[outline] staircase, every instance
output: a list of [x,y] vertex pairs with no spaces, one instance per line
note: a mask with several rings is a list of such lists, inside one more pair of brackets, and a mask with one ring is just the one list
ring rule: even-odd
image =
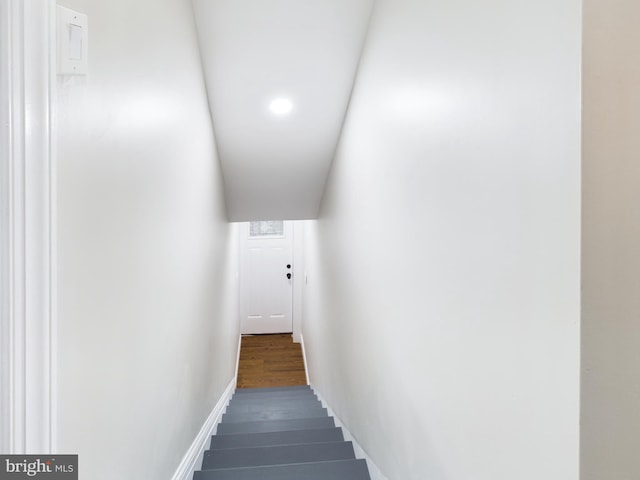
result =
[[344,441],[342,430],[336,427],[334,422],[309,386],[292,387],[240,389],[233,396],[211,442],[211,448],[204,453],[202,469],[194,473],[194,480],[370,480],[365,460],[356,460],[352,443]]

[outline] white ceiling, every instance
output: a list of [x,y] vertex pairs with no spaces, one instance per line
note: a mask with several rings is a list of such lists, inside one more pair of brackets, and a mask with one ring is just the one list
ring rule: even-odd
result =
[[[326,178],[340,133],[363,43],[373,0],[194,0],[201,49],[215,133],[225,184],[225,191],[229,221],[278,219],[307,219],[316,217]],[[268,108],[273,99],[289,98],[294,106],[289,114],[276,116]]]

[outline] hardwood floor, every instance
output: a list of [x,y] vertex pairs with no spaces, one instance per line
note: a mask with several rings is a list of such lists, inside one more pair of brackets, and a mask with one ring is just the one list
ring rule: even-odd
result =
[[258,335],[242,337],[237,384],[237,388],[252,388],[305,385],[306,381],[304,364],[300,345],[293,342],[291,334],[276,334],[272,335]]

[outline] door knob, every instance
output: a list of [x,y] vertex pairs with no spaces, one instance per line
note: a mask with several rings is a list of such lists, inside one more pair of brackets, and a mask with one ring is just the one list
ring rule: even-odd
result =
[[292,276],[291,273],[287,273],[287,278],[290,279],[291,279]]

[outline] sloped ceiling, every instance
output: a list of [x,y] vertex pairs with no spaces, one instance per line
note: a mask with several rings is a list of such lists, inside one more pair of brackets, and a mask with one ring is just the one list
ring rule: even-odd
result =
[[[367,27],[373,0],[193,0],[214,128],[225,184],[225,192],[229,221],[278,219],[307,219],[316,217],[328,172],[344,120]],[[276,98],[290,101],[290,112],[277,115],[269,107]]]

